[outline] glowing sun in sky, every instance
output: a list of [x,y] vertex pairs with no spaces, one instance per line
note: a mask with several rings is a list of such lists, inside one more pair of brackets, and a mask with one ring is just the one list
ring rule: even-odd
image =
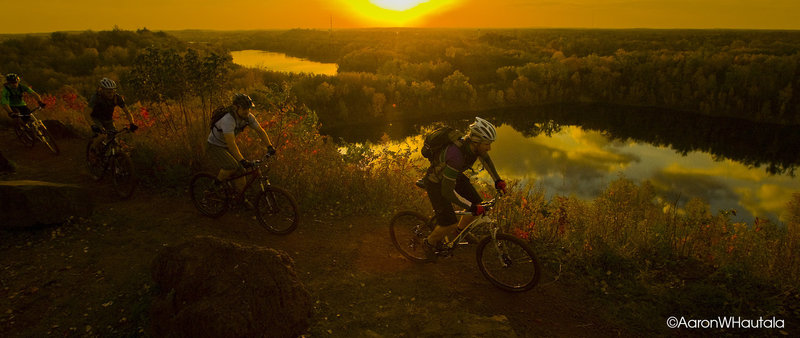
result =
[[420,4],[429,1],[427,0],[369,0],[369,2],[379,7],[386,9],[398,11],[403,11],[415,7]]
[[368,25],[381,26],[412,26],[425,20],[425,18],[432,15],[446,10],[452,8],[464,0],[335,0],[351,13]]

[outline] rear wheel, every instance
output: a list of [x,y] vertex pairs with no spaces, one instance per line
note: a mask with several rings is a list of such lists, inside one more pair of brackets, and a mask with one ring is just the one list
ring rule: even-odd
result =
[[299,213],[297,204],[294,198],[286,191],[281,188],[273,186],[269,186],[257,197],[255,205],[256,215],[259,222],[266,230],[274,234],[283,235],[293,232],[297,227],[299,223]]
[[122,198],[126,199],[131,197],[136,187],[137,183],[132,162],[129,156],[124,153],[121,153],[112,157],[112,162],[111,167],[113,184],[118,195]]
[[29,127],[25,125],[21,118],[16,118],[16,124],[14,130],[16,135],[20,141],[24,146],[29,147],[33,147],[35,140],[35,138],[31,131]]
[[539,263],[531,247],[521,239],[508,234],[498,233],[494,242],[490,236],[485,237],[478,245],[476,250],[478,267],[483,275],[496,286],[506,291],[515,292],[527,291],[536,286],[540,278],[540,268]]
[[203,215],[214,218],[222,216],[227,210],[229,206],[229,201],[224,183],[217,183],[216,177],[207,173],[197,173],[191,180],[189,189],[192,201],[195,206]]
[[423,241],[433,231],[432,223],[425,216],[413,211],[403,211],[396,214],[390,222],[390,235],[392,242],[398,251],[404,256],[410,260],[416,262],[427,262],[431,260],[426,255],[423,245]]

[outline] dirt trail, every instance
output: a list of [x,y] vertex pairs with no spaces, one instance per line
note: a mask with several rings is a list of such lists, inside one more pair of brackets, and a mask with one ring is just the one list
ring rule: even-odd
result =
[[39,145],[29,150],[19,147],[10,130],[0,130],[3,154],[17,164],[17,173],[0,177],[5,180],[30,179],[77,184],[91,188],[94,192],[95,212],[91,219],[61,226],[19,231],[0,231],[0,336],[86,335],[91,336],[148,336],[148,311],[155,287],[150,276],[150,264],[159,249],[199,235],[210,235],[286,251],[294,258],[298,274],[317,301],[310,336],[324,337],[465,336],[614,336],[631,334],[603,318],[601,309],[590,306],[578,292],[559,284],[543,285],[523,294],[509,294],[493,287],[480,274],[474,262],[474,248],[457,251],[455,256],[433,264],[413,264],[397,253],[388,238],[387,219],[376,217],[331,218],[304,214],[298,231],[286,236],[271,235],[246,216],[231,212],[216,220],[205,218],[195,210],[186,194],[138,190],[130,200],[122,201],[115,197],[108,182],[92,182],[85,171],[83,161],[84,139],[58,139],[63,154],[54,157]]

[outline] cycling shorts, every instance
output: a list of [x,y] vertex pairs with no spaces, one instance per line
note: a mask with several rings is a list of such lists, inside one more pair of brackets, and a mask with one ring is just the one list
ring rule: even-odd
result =
[[[426,189],[437,219],[437,223],[442,226],[447,226],[456,224],[458,220],[452,203],[442,196],[441,187],[441,183],[434,183],[429,180],[426,183]],[[459,173],[456,178],[455,191],[457,194],[473,203],[479,203],[483,200],[470,181],[463,173]]]

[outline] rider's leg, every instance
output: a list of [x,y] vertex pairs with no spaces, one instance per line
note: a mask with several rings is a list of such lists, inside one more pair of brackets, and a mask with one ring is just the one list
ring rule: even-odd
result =
[[[206,143],[206,154],[213,164],[217,165],[220,169],[217,176],[217,180],[224,181],[244,169],[242,167],[235,159],[226,148]],[[237,179],[233,183],[239,193],[244,189],[246,182],[245,176]]]
[[[110,132],[117,132],[116,128],[112,120],[103,120],[93,117],[92,116],[92,121],[94,124],[94,126],[101,128],[101,131]],[[101,148],[101,144],[106,141],[107,135],[104,133],[98,133],[92,141],[92,146],[91,146],[94,151],[99,151]]]

